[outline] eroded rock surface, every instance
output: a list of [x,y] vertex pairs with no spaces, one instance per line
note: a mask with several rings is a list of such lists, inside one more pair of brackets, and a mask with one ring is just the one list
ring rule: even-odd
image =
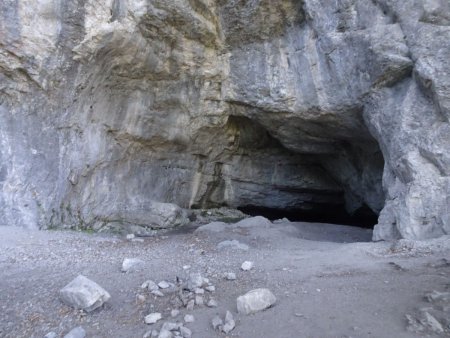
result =
[[447,0],[408,1],[390,0],[346,0],[331,2],[323,0],[243,1],[228,0],[66,1],[59,2],[19,0],[0,3],[0,213],[4,224],[31,227],[71,227],[100,229],[113,228],[131,232],[182,225],[187,217],[180,208],[257,206],[277,209],[326,210],[331,207],[346,208],[351,214],[365,205],[380,216],[374,239],[427,238],[450,233],[449,197],[450,193],[450,73],[450,12]]

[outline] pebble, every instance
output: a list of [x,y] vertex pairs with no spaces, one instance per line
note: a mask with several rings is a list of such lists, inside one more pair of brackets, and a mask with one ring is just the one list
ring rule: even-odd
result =
[[212,325],[215,330],[221,330],[223,326],[223,321],[217,314],[212,320]]
[[273,294],[269,289],[259,288],[250,291],[244,295],[237,297],[237,308],[239,313],[248,315],[254,313],[264,310],[272,306],[276,302],[276,298]]
[[235,327],[235,322],[233,316],[230,311],[227,311],[226,314],[225,319],[225,323],[223,326],[222,331],[226,334],[227,334],[232,331]]
[[242,263],[241,268],[243,271],[247,271],[251,270],[254,266],[254,263],[250,261],[246,261]]
[[180,311],[177,309],[173,309],[171,312],[171,317],[177,317],[179,315]]
[[184,316],[184,321],[187,323],[191,323],[195,321],[195,319],[193,315],[188,314]]
[[236,280],[236,274],[232,272],[229,272],[225,274],[225,279],[230,280]]
[[190,302],[189,300],[186,306],[187,309],[191,311],[193,310],[195,305],[195,301],[194,300],[190,300]]
[[154,324],[158,321],[162,319],[162,317],[161,313],[159,313],[155,312],[157,313],[152,313],[146,316],[144,320],[146,324]]
[[157,338],[172,338],[173,336],[171,332],[167,330],[161,330]]
[[127,234],[126,237],[126,239],[130,240],[135,238],[135,235],[133,234]]
[[87,312],[92,311],[102,306],[111,297],[109,293],[96,283],[82,275],[79,275],[67,285],[59,292],[60,299],[65,303],[70,306],[77,309],[81,309]]
[[177,323],[171,322],[165,322],[162,327],[161,330],[162,331],[174,331],[179,329],[182,325]]
[[143,337],[144,338],[157,338],[159,334],[158,330],[152,330],[147,332],[146,332]]
[[195,304],[198,305],[203,305],[204,303],[204,298],[201,296],[195,296]]
[[207,302],[207,306],[210,307],[217,307],[218,305],[217,301],[213,299],[211,299]]
[[162,281],[158,283],[159,288],[164,289],[166,289],[170,287],[170,284],[166,281]]
[[189,328],[182,326],[180,329],[180,333],[183,338],[191,338],[192,336],[192,332]]
[[204,279],[200,273],[191,273],[189,276],[187,285],[187,289],[191,291],[193,291],[198,288],[200,288],[203,286],[204,280]]
[[141,288],[146,289],[148,289],[150,291],[154,291],[159,290],[159,288],[157,284],[154,281],[150,280],[146,280],[141,286]]
[[51,332],[47,333],[44,337],[45,338],[57,338],[58,334],[57,336],[57,333],[53,332]]
[[152,294],[159,297],[164,297],[164,295],[161,291],[157,290],[155,290],[150,293]]
[[194,292],[196,294],[204,294],[205,292],[206,291],[202,288],[196,288]]
[[86,337],[86,333],[84,329],[80,326],[77,327],[73,329],[68,333],[63,337],[65,338],[82,338]]
[[438,320],[432,315],[428,312],[424,311],[426,312],[423,312],[424,319],[423,321],[428,328],[432,331],[440,334],[444,332],[444,329]]
[[135,258],[125,258],[123,261],[121,271],[127,273],[140,270],[143,267],[144,263],[141,259]]
[[209,292],[214,292],[215,290],[215,286],[211,285],[206,287],[205,286],[205,290],[207,290]]
[[429,293],[425,296],[428,302],[443,305],[450,305],[450,292],[439,292],[435,290],[433,292]]

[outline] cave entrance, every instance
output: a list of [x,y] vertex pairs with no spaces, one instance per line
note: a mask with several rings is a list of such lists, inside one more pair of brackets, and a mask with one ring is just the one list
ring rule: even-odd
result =
[[292,222],[301,222],[322,223],[346,225],[369,229],[373,229],[374,225],[377,223],[378,215],[365,205],[361,207],[352,214],[348,213],[343,206],[337,206],[329,205],[318,208],[317,207],[313,210],[296,209],[290,208],[286,209],[276,208],[272,208],[250,205],[245,205],[247,206],[238,207],[239,210],[248,215],[253,216],[263,216],[273,221],[274,220],[285,218]]
[[295,133],[284,135],[287,144],[282,143],[257,122],[242,116],[230,116],[224,129],[226,138],[220,142],[228,144],[221,159],[211,163],[206,162],[199,167],[204,183],[200,182],[192,204],[193,208],[204,208],[231,207],[251,216],[263,216],[271,220],[286,218],[293,222],[325,223],[329,224],[346,225],[369,229],[373,229],[384,203],[384,193],[382,187],[384,160],[377,142],[367,133],[364,139],[335,141],[331,137],[328,143],[298,139]]

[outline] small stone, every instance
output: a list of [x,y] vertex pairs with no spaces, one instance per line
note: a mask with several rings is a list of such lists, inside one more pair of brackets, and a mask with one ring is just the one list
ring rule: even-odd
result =
[[214,292],[215,290],[215,286],[211,285],[206,287],[205,286],[205,290],[207,290],[209,292]]
[[250,291],[244,295],[237,297],[237,309],[240,314],[246,314],[246,315],[264,310],[272,306],[276,302],[276,298],[270,290],[264,288],[256,289]]
[[155,290],[150,293],[152,294],[159,297],[164,297],[164,295],[161,291],[157,290]]
[[153,330],[146,332],[143,336],[143,338],[157,338],[159,334],[158,330]]
[[167,330],[161,330],[157,338],[172,338],[173,336],[171,332]]
[[189,265],[184,265],[183,268],[183,270],[187,270],[191,268],[191,266]]
[[121,271],[127,273],[135,271],[137,271],[143,268],[144,263],[141,259],[135,258],[125,258],[122,264],[122,266]]
[[236,280],[236,274],[232,272],[229,272],[225,274],[225,279],[230,280]]
[[130,240],[135,238],[135,235],[133,234],[127,234],[126,237],[126,239]]
[[166,289],[170,287],[170,284],[166,281],[162,281],[158,283],[159,288],[164,289]]
[[177,317],[179,315],[180,311],[177,309],[173,309],[171,312],[171,317]]
[[222,330],[223,325],[223,321],[217,314],[212,320],[212,325],[215,330]]
[[177,323],[171,322],[165,322],[162,327],[161,330],[164,331],[173,331],[178,330],[181,326],[182,325]]
[[217,307],[218,305],[217,301],[213,299],[211,299],[207,302],[207,306],[210,307]]
[[223,326],[222,331],[226,334],[227,334],[232,331],[235,327],[235,322],[233,316],[230,311],[227,311],[226,314],[225,319],[225,323]]
[[195,304],[198,305],[203,305],[204,303],[204,298],[201,296],[195,296]]
[[180,329],[180,333],[183,338],[191,338],[192,334],[192,332],[189,328],[182,326]]
[[432,315],[428,312],[426,311],[424,312],[423,313],[424,318],[422,321],[423,325],[427,327],[432,331],[436,333],[443,333],[444,331],[443,327],[442,326],[438,320]]
[[439,292],[435,290],[432,292],[427,294],[426,297],[426,298],[428,301],[429,302],[442,305],[450,305],[450,292]]
[[141,286],[141,288],[146,289],[148,289],[150,291],[154,291],[159,290],[159,288],[157,284],[154,281],[150,280],[146,280]]
[[89,312],[101,307],[104,303],[110,299],[110,294],[96,283],[85,277],[85,276],[80,275],[62,289],[60,290],[59,294],[62,301],[72,307]]
[[196,288],[194,292],[196,294],[204,294],[205,292],[205,290],[201,288]]
[[242,263],[241,268],[244,271],[248,271],[252,269],[254,265],[254,263],[250,261],[244,261],[246,262]]
[[193,315],[188,314],[184,316],[184,321],[187,323],[191,323],[195,321],[195,319]]
[[195,304],[195,300],[189,300],[186,306],[187,310],[192,311],[194,308]]
[[191,273],[189,276],[187,287],[188,290],[193,291],[198,288],[200,288],[203,286],[204,280],[201,274],[199,273]]
[[162,317],[161,313],[152,313],[148,315],[147,315],[144,320],[146,324],[154,324],[158,321],[162,319]]
[[86,333],[84,329],[80,326],[78,326],[73,329],[63,337],[66,338],[84,338],[86,335]]
[[145,302],[146,298],[144,295],[138,294],[137,297],[137,301],[141,303]]
[[45,338],[57,338],[58,334],[57,336],[57,333],[53,332],[51,332],[47,333],[44,337]]

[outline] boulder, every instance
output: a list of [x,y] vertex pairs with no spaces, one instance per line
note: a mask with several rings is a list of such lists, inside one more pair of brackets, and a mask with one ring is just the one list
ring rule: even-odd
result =
[[237,297],[237,308],[239,313],[247,315],[261,311],[262,311],[274,305],[276,301],[276,298],[270,290],[265,288],[258,288],[250,291],[244,295]]
[[121,271],[127,273],[140,270],[143,268],[144,263],[145,262],[140,259],[136,258],[125,258],[123,261],[121,269]]
[[102,306],[111,297],[109,293],[96,283],[82,275],[79,275],[59,292],[60,299],[69,306],[89,312],[90,312]]

